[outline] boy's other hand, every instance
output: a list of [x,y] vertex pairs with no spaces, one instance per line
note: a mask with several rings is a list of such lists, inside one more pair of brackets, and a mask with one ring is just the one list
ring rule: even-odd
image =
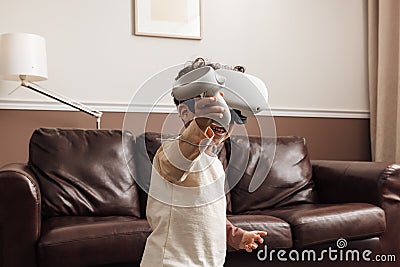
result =
[[245,233],[244,233],[241,241],[239,247],[240,249],[244,249],[248,252],[252,252],[252,250],[257,248],[258,246],[257,242],[261,244],[265,241],[264,240],[262,237],[267,235],[267,232],[263,231],[245,231]]

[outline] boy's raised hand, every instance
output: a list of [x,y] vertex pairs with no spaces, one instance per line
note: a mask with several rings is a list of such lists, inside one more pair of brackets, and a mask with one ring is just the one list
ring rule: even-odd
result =
[[267,235],[267,232],[263,231],[245,231],[243,235],[242,239],[239,246],[240,249],[244,249],[248,252],[252,252],[252,250],[257,248],[258,246],[257,242],[261,244],[265,241],[264,240],[262,237]]
[[217,100],[217,98],[213,96],[209,97],[199,98],[195,98],[195,107],[194,105],[195,111],[196,121],[201,130],[205,131],[210,124],[212,123],[212,119],[210,118],[222,118],[225,111],[225,108],[221,106]]

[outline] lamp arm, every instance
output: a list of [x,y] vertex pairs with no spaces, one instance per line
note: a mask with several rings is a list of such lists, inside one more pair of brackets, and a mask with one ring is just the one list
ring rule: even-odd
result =
[[27,80],[22,80],[21,82],[21,86],[25,87],[31,90],[46,96],[71,107],[90,115],[94,117],[96,117],[96,125],[97,129],[100,129],[100,123],[103,112],[99,111],[91,108],[81,103],[77,102],[73,100],[50,91],[50,90],[45,89],[34,83],[26,81]]

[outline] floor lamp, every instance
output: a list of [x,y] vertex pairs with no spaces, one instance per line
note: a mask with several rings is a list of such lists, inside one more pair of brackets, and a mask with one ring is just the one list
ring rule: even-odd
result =
[[45,40],[44,38],[38,35],[27,33],[10,33],[0,35],[0,79],[21,82],[20,86],[24,87],[53,99],[62,103],[92,116],[96,118],[96,128],[100,130],[100,127],[102,112],[96,110],[59,94],[54,93],[41,87],[33,82],[46,80],[48,78],[47,71],[47,60]]

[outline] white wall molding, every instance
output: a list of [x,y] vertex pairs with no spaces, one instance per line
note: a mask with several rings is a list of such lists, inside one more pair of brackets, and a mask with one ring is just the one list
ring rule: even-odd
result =
[[[271,112],[273,116],[290,117],[305,117],[328,118],[344,118],[369,119],[369,111],[322,109],[310,109],[282,108],[276,108],[272,107]],[[60,103],[48,101],[17,100],[0,100],[0,109],[23,110],[44,110],[50,111],[54,110],[61,111],[73,111],[74,109]],[[160,104],[154,107],[148,104],[136,104],[129,107],[129,112],[146,112],[167,113],[176,112],[174,105]],[[126,112],[128,109],[128,103],[110,103],[86,102],[85,105],[104,112]],[[266,115],[271,114],[268,112],[264,112],[259,115]]]
[[350,110],[328,109],[307,109],[285,108],[271,108],[271,113],[272,111],[273,116],[292,117],[309,117],[332,118],[350,118],[365,119],[369,119],[370,115],[369,111],[357,110]]

